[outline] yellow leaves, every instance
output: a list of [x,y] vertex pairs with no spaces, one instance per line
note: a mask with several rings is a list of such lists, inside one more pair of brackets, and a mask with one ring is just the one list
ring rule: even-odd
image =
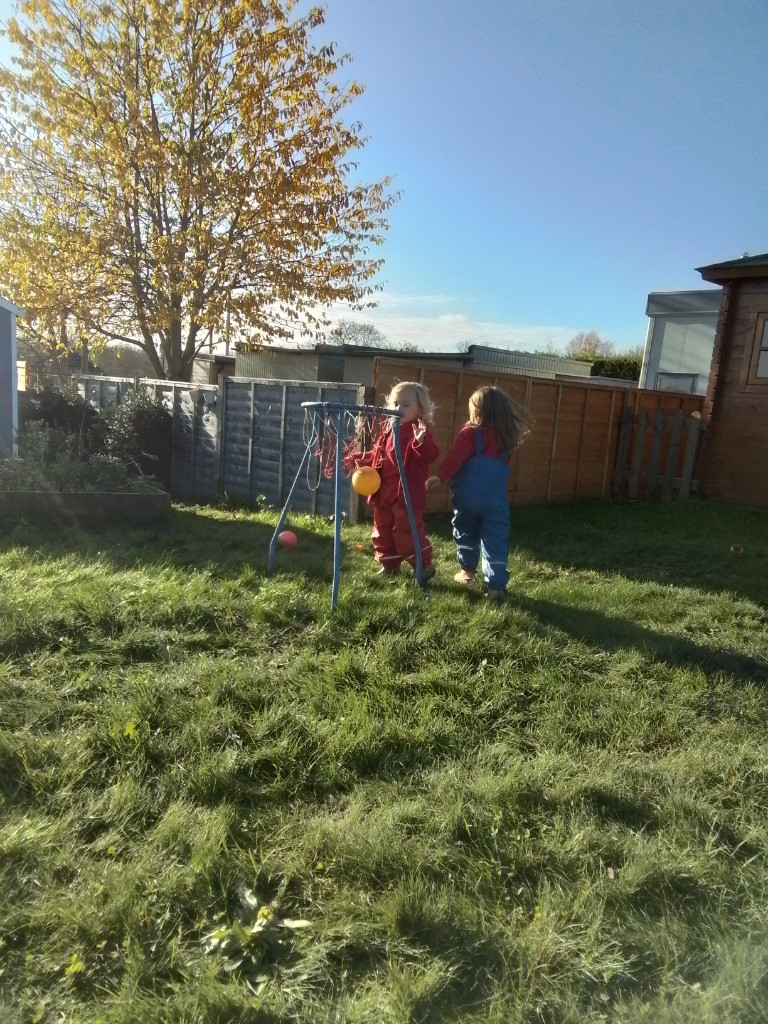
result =
[[226,4],[148,1],[131,9],[93,0],[29,0],[21,6],[25,25],[9,28],[26,63],[23,76],[0,70],[0,122],[7,117],[18,133],[5,150],[0,180],[0,282],[12,280],[42,308],[53,309],[65,300],[75,319],[90,325],[122,317],[125,330],[138,324],[167,333],[170,316],[194,316],[216,331],[226,313],[240,318],[244,329],[268,322],[263,311],[279,299],[296,320],[307,306],[341,297],[354,301],[369,293],[380,263],[366,256],[366,244],[381,244],[385,212],[395,199],[387,194],[388,182],[350,187],[347,179],[356,166],[347,156],[365,144],[360,124],[344,125],[338,113],[363,90],[357,83],[333,80],[346,57],[336,57],[332,44],[313,49],[312,34],[324,21],[319,7],[292,21],[295,0],[232,0]]

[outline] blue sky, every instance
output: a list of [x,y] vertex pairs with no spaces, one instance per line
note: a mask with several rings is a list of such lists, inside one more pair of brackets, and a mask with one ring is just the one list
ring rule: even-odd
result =
[[620,349],[645,342],[647,292],[707,287],[694,267],[768,250],[768,2],[760,0],[444,0],[329,0],[322,35],[353,55],[350,74],[367,87],[352,109],[371,138],[361,158],[361,176],[370,180],[389,174],[404,197],[391,214],[380,308],[361,315],[393,338],[449,348],[462,341],[491,342],[522,348],[564,344],[578,331],[595,329]]
[[[647,292],[706,287],[694,267],[768,249],[768,2],[762,0],[353,0],[326,0],[327,17],[316,41],[333,41],[354,58],[345,71],[366,86],[366,93],[349,108],[349,117],[361,120],[371,140],[360,156],[360,178],[370,181],[389,175],[403,197],[391,213],[378,308],[353,315],[342,309],[334,314],[373,323],[395,343],[410,341],[429,349],[450,349],[473,342],[527,349],[564,346],[575,333],[594,329],[620,349],[644,343],[647,321],[644,314]],[[0,0],[0,19],[11,13],[11,0]]]

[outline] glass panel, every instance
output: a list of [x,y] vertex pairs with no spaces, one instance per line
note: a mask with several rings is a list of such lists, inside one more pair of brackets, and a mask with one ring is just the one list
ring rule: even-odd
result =
[[760,352],[756,374],[757,377],[764,378],[768,378],[768,349],[765,349]]

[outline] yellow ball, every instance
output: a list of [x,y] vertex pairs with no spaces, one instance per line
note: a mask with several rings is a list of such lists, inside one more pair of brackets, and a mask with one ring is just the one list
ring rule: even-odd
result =
[[368,496],[377,492],[381,483],[381,479],[377,470],[372,467],[366,466],[361,466],[353,472],[352,481],[353,489],[359,494],[363,496]]

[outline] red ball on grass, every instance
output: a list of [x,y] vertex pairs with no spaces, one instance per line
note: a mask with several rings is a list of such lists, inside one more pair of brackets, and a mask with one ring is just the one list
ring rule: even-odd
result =
[[282,547],[296,547],[298,544],[298,537],[294,532],[287,530],[282,532],[277,536],[278,544]]

